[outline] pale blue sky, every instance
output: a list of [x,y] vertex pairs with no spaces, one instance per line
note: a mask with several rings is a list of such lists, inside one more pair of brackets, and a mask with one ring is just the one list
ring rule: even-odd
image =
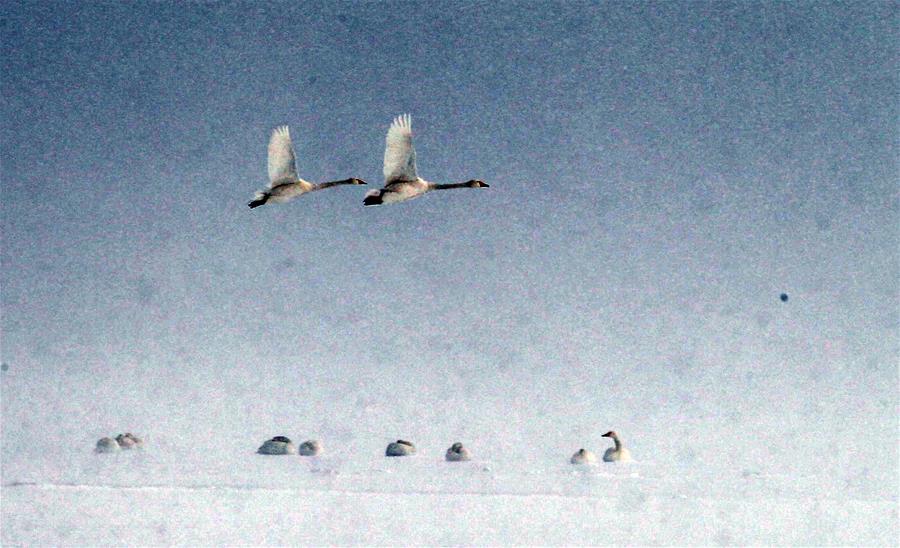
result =
[[[206,270],[210,289],[222,291],[255,268],[266,273],[291,256],[299,279],[307,266],[345,272],[359,292],[371,281],[389,293],[395,280],[373,269],[389,252],[416,266],[424,260],[411,250],[454,229],[462,232],[442,245],[464,249],[463,257],[427,260],[436,280],[441,270],[477,277],[480,257],[522,270],[539,255],[548,278],[585,275],[579,269],[613,268],[607,257],[579,255],[569,269],[555,254],[608,234],[623,217],[655,214],[668,206],[674,230],[730,230],[731,217],[719,228],[703,217],[730,205],[742,210],[757,242],[789,236],[804,221],[835,232],[834,215],[858,209],[860,215],[896,216],[896,135],[895,6],[890,3],[464,3],[272,4],[60,3],[7,3],[3,26],[3,177],[4,351],[18,357],[37,332],[86,330],[85,337],[97,337],[91,323],[119,306],[177,292],[199,309],[222,306],[228,295],[203,295],[193,281],[170,276],[177,248],[183,246],[193,266]],[[384,132],[394,114],[412,112],[422,175],[443,182],[479,177],[493,185],[491,191],[435,196],[395,208],[362,210],[358,189],[343,189],[251,213],[244,204],[265,178],[265,140],[275,124],[292,125],[302,174],[315,181],[354,175],[379,185]],[[262,290],[256,301],[279,303],[287,297]],[[360,247],[355,264],[335,249]],[[556,302],[566,290],[554,288],[538,298]],[[890,225],[880,237],[897,240]],[[771,280],[776,293],[787,280]],[[261,273],[254,282],[273,283]]]

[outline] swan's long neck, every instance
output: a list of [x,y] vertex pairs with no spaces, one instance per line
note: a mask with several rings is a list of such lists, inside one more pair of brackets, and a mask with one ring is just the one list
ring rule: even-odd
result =
[[313,190],[319,190],[327,188],[334,186],[341,185],[354,184],[353,179],[344,179],[346,180],[333,181],[327,182],[317,183],[313,185]]
[[618,453],[622,448],[622,444],[617,435],[612,437],[615,445],[615,449]]
[[435,190],[461,188],[466,188],[472,186],[467,182],[460,183],[440,184],[431,183],[430,189]]

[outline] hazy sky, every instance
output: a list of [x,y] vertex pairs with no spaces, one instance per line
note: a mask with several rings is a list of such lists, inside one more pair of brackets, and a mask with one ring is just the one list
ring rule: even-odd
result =
[[[117,381],[197,371],[231,371],[246,365],[266,371],[315,371],[317,375],[385,383],[385,389],[482,390],[491,397],[515,381],[540,404],[541,394],[588,396],[615,382],[639,385],[669,403],[733,374],[704,366],[731,364],[740,371],[739,388],[817,383],[847,391],[845,367],[861,367],[858,393],[883,395],[885,426],[896,408],[898,195],[897,190],[897,4],[892,2],[590,2],[284,3],[6,2],[2,8],[2,359],[16,369],[75,375],[127,371]],[[290,124],[302,177],[315,181],[356,176],[380,187],[384,135],[393,116],[411,112],[420,176],[439,183],[483,179],[490,189],[448,191],[394,206],[362,208],[363,187],[343,187],[250,211],[245,204],[266,181],[266,143],[274,125]]]

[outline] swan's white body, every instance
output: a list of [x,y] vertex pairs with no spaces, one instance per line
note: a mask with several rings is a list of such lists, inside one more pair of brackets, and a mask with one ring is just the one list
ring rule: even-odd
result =
[[596,455],[592,452],[583,448],[573,454],[570,460],[571,464],[580,465],[593,465],[597,464],[597,459]]
[[108,453],[117,452],[121,449],[118,443],[115,439],[109,437],[106,437],[99,439],[96,445],[95,452],[98,453]]
[[601,436],[611,438],[614,442],[614,447],[607,449],[604,454],[603,459],[606,462],[627,462],[632,460],[631,457],[630,451],[623,445],[616,432],[611,431]]
[[398,440],[395,442],[391,442],[387,447],[385,453],[386,456],[391,457],[408,456],[416,453],[416,448],[412,443],[402,440]]
[[381,189],[374,189],[366,193],[363,205],[377,205],[395,203],[409,200],[420,196],[432,190],[469,187],[474,188],[488,187],[488,185],[479,180],[471,180],[464,183],[450,184],[438,184],[427,181],[417,175],[416,155],[412,140],[411,117],[407,114],[396,117],[387,132],[383,168],[385,186]]
[[143,440],[134,435],[130,433],[123,434],[119,434],[115,439],[121,448],[124,449],[141,448],[143,445]]
[[297,454],[297,448],[291,441],[286,438],[279,439],[277,437],[266,441],[258,450],[257,453],[267,455],[290,455]]
[[471,455],[468,449],[464,447],[461,443],[457,442],[452,445],[447,451],[445,457],[447,461],[454,462],[471,461]]
[[296,158],[288,126],[280,126],[273,130],[268,147],[268,166],[269,184],[267,189],[255,192],[254,200],[247,204],[252,208],[271,202],[276,203],[284,203],[305,193],[341,184],[366,184],[361,180],[356,178],[315,184],[304,180],[299,177],[296,166]]
[[604,462],[627,462],[632,460],[630,452],[627,448],[622,447],[621,449],[609,448],[605,451],[603,458]]
[[300,444],[299,449],[299,455],[304,456],[315,456],[320,455],[323,449],[322,445],[319,440],[307,440]]

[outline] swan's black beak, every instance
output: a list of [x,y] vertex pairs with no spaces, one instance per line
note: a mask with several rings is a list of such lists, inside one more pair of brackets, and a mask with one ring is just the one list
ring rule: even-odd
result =
[[354,183],[353,184],[361,185],[365,185],[367,184],[364,180],[356,178],[354,178],[350,180]]

